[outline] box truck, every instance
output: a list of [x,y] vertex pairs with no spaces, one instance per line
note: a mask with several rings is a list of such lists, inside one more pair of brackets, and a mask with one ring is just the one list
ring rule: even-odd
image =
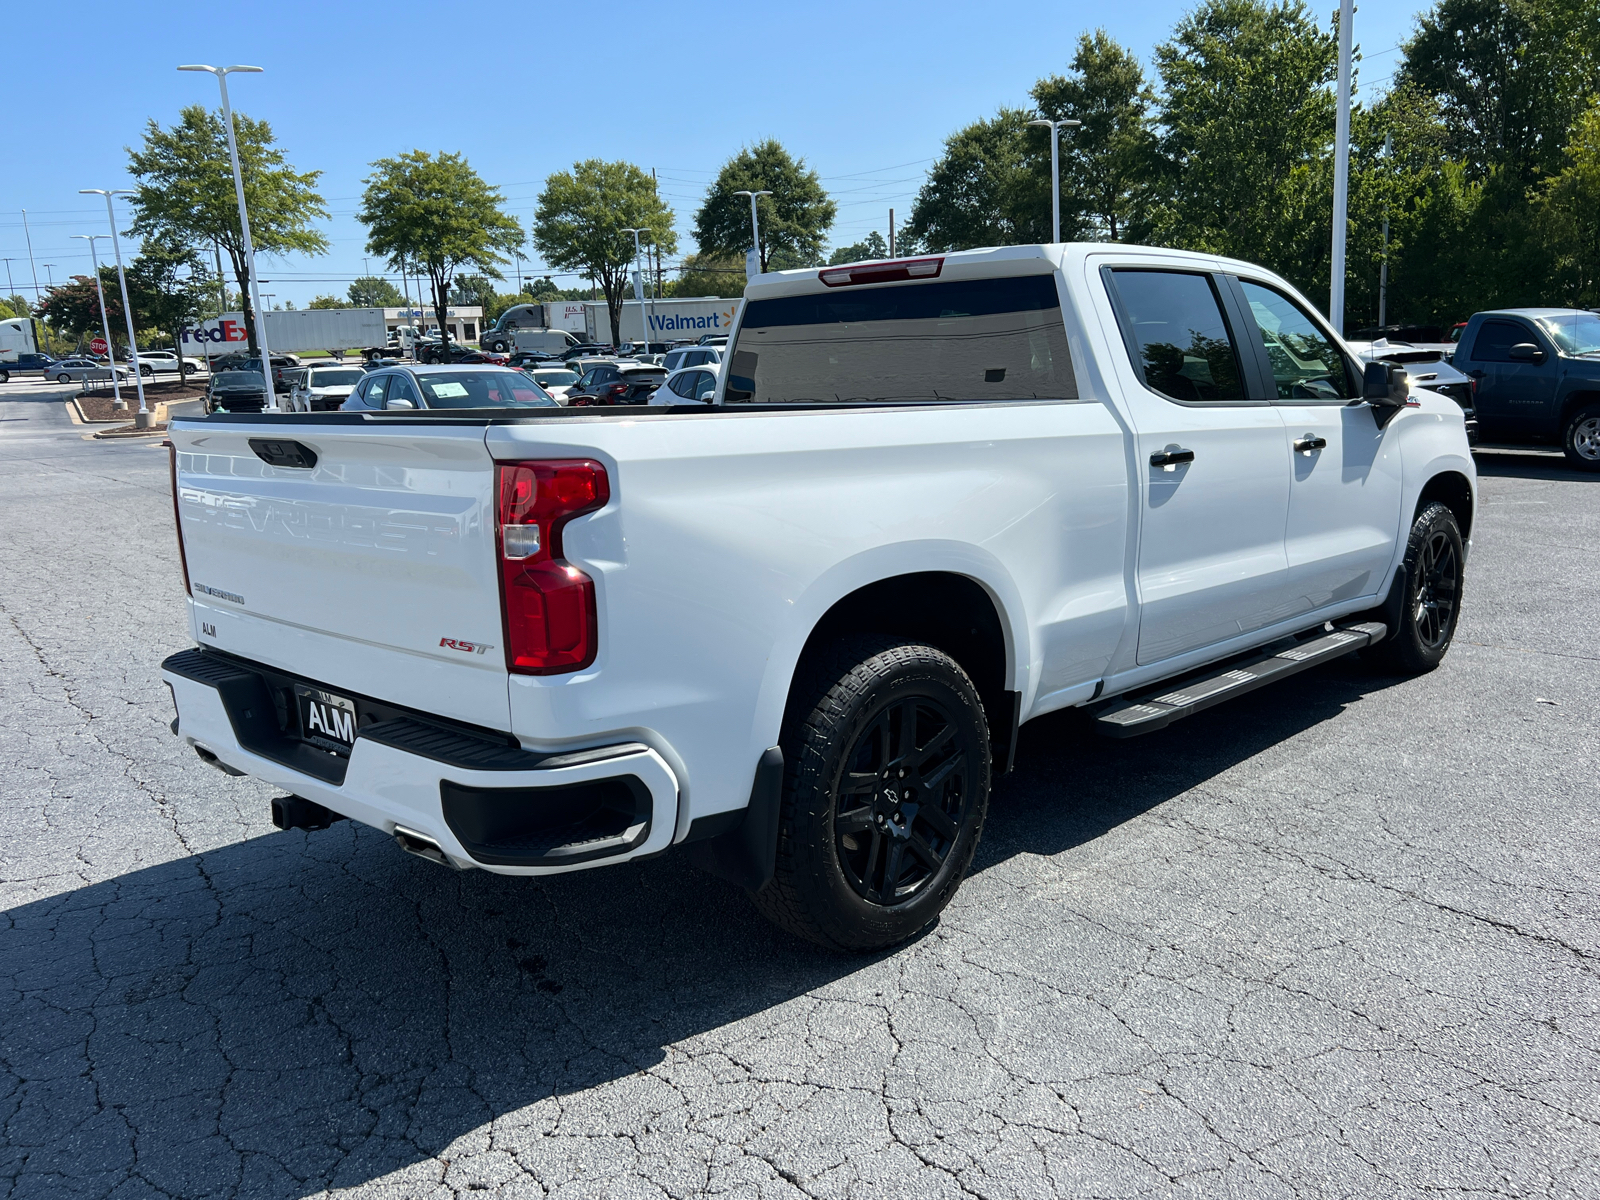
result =
[[[313,350],[342,351],[384,347],[389,337],[382,308],[346,308],[273,311],[265,313],[265,332],[270,350],[275,353],[296,353]],[[216,357],[243,348],[248,340],[246,324],[242,313],[230,313],[181,330],[184,352]]]

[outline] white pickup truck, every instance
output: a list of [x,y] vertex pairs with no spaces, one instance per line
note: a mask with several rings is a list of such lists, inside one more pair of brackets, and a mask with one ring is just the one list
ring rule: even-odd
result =
[[752,281],[710,406],[409,409],[172,420],[174,499],[196,646],[163,663],[179,714],[173,730],[213,765],[279,785],[278,825],[314,829],[346,816],[390,832],[404,849],[450,866],[533,876],[674,852],[749,888],[761,910],[798,934],[841,949],[891,945],[931,923],[959,886],[981,832],[993,777],[1009,769],[1018,725],[1051,710],[1088,705],[1101,732],[1136,735],[1355,649],[1402,673],[1436,667],[1455,631],[1477,488],[1459,404],[1408,384],[1397,367],[1360,363],[1290,285],[1247,263],[1169,251],[1102,244],[1015,247],[761,276]]

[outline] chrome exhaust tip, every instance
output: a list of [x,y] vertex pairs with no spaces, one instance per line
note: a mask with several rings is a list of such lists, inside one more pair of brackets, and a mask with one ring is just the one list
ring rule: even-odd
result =
[[393,835],[400,848],[406,852],[453,869],[459,869],[458,865],[447,855],[435,840],[423,834],[396,824],[393,830]]

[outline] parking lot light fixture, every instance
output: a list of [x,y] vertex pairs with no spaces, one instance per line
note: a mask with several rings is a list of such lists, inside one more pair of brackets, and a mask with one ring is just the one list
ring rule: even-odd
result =
[[120,388],[116,375],[112,338],[99,270],[98,260],[94,245],[95,240],[108,235],[70,235],[76,239],[89,240],[96,287],[102,319],[102,326],[106,341],[108,355],[111,365],[110,371],[114,394],[114,410],[122,410],[126,408],[126,403],[120,395]]
[[1059,151],[1059,130],[1064,127],[1073,128],[1081,125],[1081,121],[1074,119],[1053,120],[1041,118],[1027,122],[1031,126],[1039,126],[1048,127],[1051,131],[1052,220],[1053,243],[1061,243],[1060,196]]
[[749,197],[751,209],[753,248],[756,253],[758,266],[764,271],[764,264],[760,264],[760,247],[757,205],[758,197],[773,195],[770,190],[753,191],[749,190],[737,190],[731,194]]
[[654,296],[652,292],[649,321],[646,317],[644,291],[644,277],[642,273],[641,260],[642,253],[640,239],[640,235],[650,233],[648,229],[627,228],[620,231],[632,235],[635,243],[635,267],[636,293],[641,305],[641,323],[644,328],[644,344],[646,357],[650,354],[650,334],[649,325],[654,322]]
[[[132,310],[127,288],[124,268],[121,258],[112,197],[117,194],[134,194],[129,190],[80,189],[80,194],[101,194],[105,199],[117,268],[136,387],[139,399],[139,406],[136,422],[136,428],[148,428],[152,424],[145,393],[138,355]],[[116,370],[114,354],[111,358],[110,371],[114,378]],[[113,348],[108,345],[108,352]]]
[[255,299],[256,334],[263,365],[263,372],[267,395],[267,411],[280,412],[277,402],[264,316],[260,300],[260,294],[234,127],[225,77],[231,73],[261,73],[264,68],[242,65],[216,67],[208,65],[192,64],[179,66],[178,70],[212,73],[218,80],[230,158],[236,189],[237,204],[240,216],[242,238],[250,287]]

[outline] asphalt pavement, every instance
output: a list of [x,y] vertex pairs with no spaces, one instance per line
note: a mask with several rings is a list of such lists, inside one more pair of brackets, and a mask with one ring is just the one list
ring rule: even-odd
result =
[[87,442],[60,404],[71,388],[9,384],[0,397],[0,1197],[873,1197],[1592,1197],[1600,1195],[1600,735],[1600,478],[1572,474],[1550,453],[1487,453],[1462,625],[1445,666],[1422,679],[1381,678],[1353,657],[1128,743],[1099,740],[1071,713],[1026,726],[1013,775],[999,783],[973,873],[942,920],[917,942],[873,957],[839,957],[797,942],[760,920],[744,895],[673,858],[533,882],[438,868],[352,821],[312,834],[272,829],[268,786],[213,771],[168,732],[173,710],[157,664],[187,642],[165,454],[153,441]]

